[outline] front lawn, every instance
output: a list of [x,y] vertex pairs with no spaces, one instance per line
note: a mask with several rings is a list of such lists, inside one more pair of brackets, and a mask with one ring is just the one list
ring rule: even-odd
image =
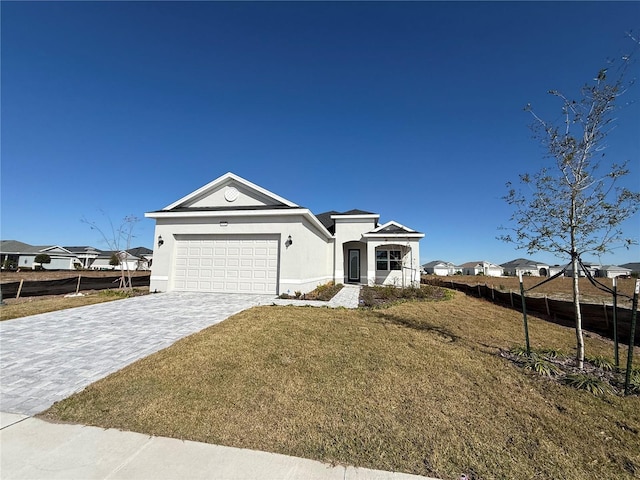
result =
[[[450,300],[401,302],[385,309],[337,309],[267,306],[254,308],[189,337],[98,382],[44,412],[46,418],[274,452],[351,465],[456,479],[463,473],[470,479],[613,479],[636,478],[640,475],[640,397],[596,396],[526,372],[500,354],[523,341],[522,316],[517,312],[457,293]],[[532,347],[559,349],[571,353],[575,338],[573,330],[529,317]],[[613,357],[611,343],[591,335],[586,340],[588,355]]]

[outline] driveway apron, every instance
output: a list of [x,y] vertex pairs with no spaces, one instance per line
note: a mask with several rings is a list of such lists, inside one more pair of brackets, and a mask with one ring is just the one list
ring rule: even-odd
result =
[[0,322],[0,411],[28,415],[39,413],[59,401],[135,361],[169,346],[180,339],[217,323],[236,313],[256,305],[269,303],[275,296],[231,294],[210,294],[179,292],[171,292],[132,298]]

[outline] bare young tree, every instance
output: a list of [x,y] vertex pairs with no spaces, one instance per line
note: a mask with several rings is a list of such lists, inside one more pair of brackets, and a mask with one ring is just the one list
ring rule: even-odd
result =
[[508,193],[502,198],[515,209],[510,219],[512,226],[504,229],[510,232],[497,238],[527,250],[529,254],[544,251],[570,259],[572,267],[574,308],[577,348],[576,365],[583,369],[584,345],[580,307],[579,277],[581,257],[586,254],[600,255],[618,247],[632,245],[637,241],[626,236],[621,225],[637,212],[640,205],[640,194],[620,185],[620,179],[629,174],[628,161],[616,162],[604,157],[605,140],[615,124],[613,113],[618,107],[616,103],[634,82],[626,79],[631,56],[624,56],[599,71],[593,81],[583,86],[578,99],[574,100],[555,90],[548,92],[560,101],[562,114],[558,122],[549,122],[537,115],[529,104],[524,108],[534,117],[532,128],[536,137],[546,149],[550,161],[537,172],[521,174],[519,179],[523,189],[515,188],[511,182],[507,183]]
[[125,252],[131,248],[131,241],[134,237],[133,233],[135,225],[141,220],[132,214],[125,217],[117,228],[113,223],[110,217],[101,212],[106,216],[109,229],[105,232],[98,224],[97,222],[88,220],[84,217],[80,221],[86,224],[93,230],[99,232],[105,242],[116,258],[120,267],[121,277],[120,284],[120,288],[125,288],[132,289],[131,273]]

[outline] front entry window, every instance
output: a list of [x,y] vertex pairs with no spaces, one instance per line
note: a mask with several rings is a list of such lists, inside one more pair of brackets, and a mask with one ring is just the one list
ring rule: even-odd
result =
[[376,269],[384,271],[395,270],[401,270],[402,266],[402,255],[400,250],[376,250]]

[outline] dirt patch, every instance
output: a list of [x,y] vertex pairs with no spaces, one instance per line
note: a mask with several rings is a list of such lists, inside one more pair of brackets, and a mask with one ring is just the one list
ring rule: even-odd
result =
[[[3,271],[0,274],[0,283],[4,283],[19,282],[20,280],[31,281],[36,281],[55,280],[71,278],[78,278],[78,276],[93,278],[100,278],[116,276],[122,273],[118,270],[105,270],[101,271],[83,270],[74,271],[64,270],[49,270],[35,271],[31,270],[13,271]],[[130,271],[132,277],[151,275],[150,271]]]

